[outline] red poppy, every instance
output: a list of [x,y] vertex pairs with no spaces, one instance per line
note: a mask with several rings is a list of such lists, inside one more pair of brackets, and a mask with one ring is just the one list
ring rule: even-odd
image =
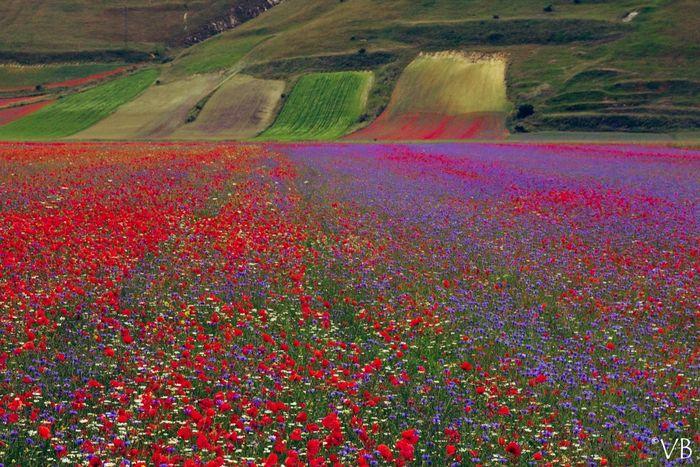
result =
[[377,450],[385,461],[390,463],[393,459],[393,454],[390,448],[385,444],[381,444],[377,446]]
[[516,442],[514,441],[510,441],[506,446],[506,451],[511,454],[515,457],[517,458],[521,455],[522,451],[521,446]]
[[413,460],[415,451],[414,445],[405,439],[402,438],[401,440],[397,441],[395,447],[399,453],[400,457],[404,460],[409,461]]
[[51,433],[50,426],[46,425],[40,425],[37,431],[40,437],[47,440],[51,438],[52,434]]
[[402,438],[411,444],[415,444],[419,441],[419,437],[416,429],[409,429],[402,432]]
[[192,436],[192,432],[189,426],[187,425],[186,425],[178,429],[177,433],[180,438],[184,440],[189,440]]

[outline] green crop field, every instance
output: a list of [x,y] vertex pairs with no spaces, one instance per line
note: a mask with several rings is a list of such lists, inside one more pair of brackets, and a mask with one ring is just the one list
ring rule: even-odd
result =
[[337,138],[347,133],[360,119],[366,104],[367,95],[373,79],[372,74],[368,72],[338,72],[334,73],[316,73],[303,76],[294,87],[277,119],[271,127],[260,136],[263,140],[324,140]]
[[36,112],[24,118],[13,122],[0,128],[0,140],[43,140],[60,138],[68,136],[89,127],[107,116],[124,103],[130,101],[152,84],[158,76],[158,71],[154,69],[147,69],[122,78],[116,79],[83,92],[70,95],[59,100],[55,103]]

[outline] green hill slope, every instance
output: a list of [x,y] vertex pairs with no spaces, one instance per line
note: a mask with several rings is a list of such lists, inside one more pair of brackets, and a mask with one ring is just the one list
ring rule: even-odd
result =
[[358,121],[365,107],[367,93],[372,83],[372,74],[367,72],[340,72],[336,73],[320,73],[303,76],[294,87],[280,114],[271,127],[260,136],[263,140],[318,140],[335,139],[347,133]]

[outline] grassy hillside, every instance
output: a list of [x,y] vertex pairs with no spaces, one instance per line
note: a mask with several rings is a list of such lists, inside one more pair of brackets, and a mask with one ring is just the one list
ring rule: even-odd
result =
[[[81,52],[84,60],[99,51],[138,51],[162,53],[166,47],[191,43],[231,26],[233,22],[243,22],[276,2],[268,0],[197,0],[193,1],[173,0],[51,0],[3,0],[0,4],[0,58],[14,56],[29,61],[34,55],[37,61],[73,54],[76,59]],[[138,57],[138,55],[123,54],[127,56]]]
[[320,140],[337,138],[348,132],[358,121],[365,107],[368,90],[372,82],[372,74],[365,72],[337,72],[312,74],[304,76],[297,82],[274,123],[261,137],[267,140]]
[[257,45],[264,40],[264,36],[252,35],[254,36],[244,36],[237,40],[232,41],[220,36],[206,41],[187,49],[172,62],[164,67],[167,71],[167,75],[178,77],[227,69],[231,68],[237,63]]
[[70,95],[59,100],[55,103],[41,109],[24,118],[0,127],[0,140],[41,140],[61,138],[74,134],[100,121],[126,102],[130,101],[154,82],[158,75],[158,70],[148,69],[128,76],[111,81],[80,93]]

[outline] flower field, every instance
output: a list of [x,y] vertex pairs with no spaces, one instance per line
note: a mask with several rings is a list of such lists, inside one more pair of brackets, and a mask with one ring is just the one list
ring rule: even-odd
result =
[[656,147],[500,144],[368,145],[100,144],[0,144],[0,462],[4,465],[403,465],[498,464],[605,465],[660,464],[675,438],[687,438],[698,447],[700,276],[700,151]]

